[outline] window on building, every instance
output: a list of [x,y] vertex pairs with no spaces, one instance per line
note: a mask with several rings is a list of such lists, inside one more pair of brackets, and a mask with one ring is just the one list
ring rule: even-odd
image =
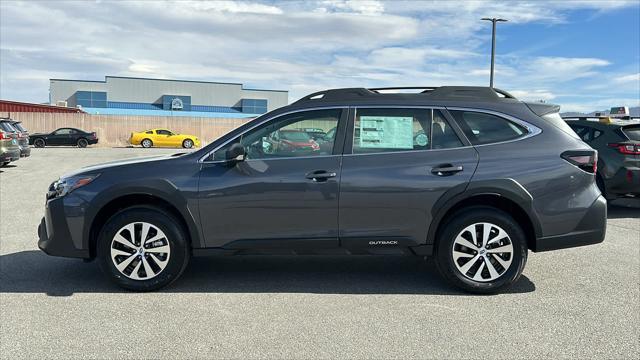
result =
[[83,107],[98,108],[107,108],[107,97],[106,92],[88,91],[77,91],[75,94],[76,104]]
[[267,100],[263,99],[242,99],[241,103],[242,107],[242,112],[245,113],[258,114],[262,114],[267,112]]

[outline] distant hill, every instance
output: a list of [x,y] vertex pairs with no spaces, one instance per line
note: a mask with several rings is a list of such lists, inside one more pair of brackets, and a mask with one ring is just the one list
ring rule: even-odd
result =
[[[606,115],[610,114],[609,113],[609,110],[603,110],[599,111],[594,111],[589,113],[571,112],[567,112],[561,113],[561,116],[565,117],[584,116],[595,116],[596,113],[602,113]],[[629,113],[631,117],[640,117],[640,107],[630,107],[629,109]]]

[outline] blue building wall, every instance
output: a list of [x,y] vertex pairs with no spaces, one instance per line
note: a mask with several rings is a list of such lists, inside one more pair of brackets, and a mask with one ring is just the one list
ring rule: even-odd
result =
[[179,116],[210,117],[225,117],[236,118],[253,117],[258,116],[267,112],[268,105],[268,101],[264,99],[241,99],[239,107],[233,107],[210,105],[191,105],[191,96],[177,95],[162,95],[159,102],[155,103],[147,103],[125,102],[108,101],[108,96],[107,92],[94,91],[76,91],[73,97],[75,105],[81,105],[84,111],[94,114],[127,115]]

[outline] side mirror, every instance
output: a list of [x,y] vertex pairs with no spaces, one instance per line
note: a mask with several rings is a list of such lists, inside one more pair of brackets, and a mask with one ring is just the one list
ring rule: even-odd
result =
[[226,152],[226,160],[235,162],[244,161],[246,156],[245,148],[239,143],[235,143],[229,147]]

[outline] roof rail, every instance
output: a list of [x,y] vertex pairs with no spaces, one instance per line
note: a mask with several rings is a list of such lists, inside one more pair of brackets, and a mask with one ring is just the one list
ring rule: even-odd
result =
[[378,93],[380,93],[380,91],[391,90],[425,90],[420,93],[425,93],[433,90],[437,88],[438,87],[432,87],[427,86],[423,87],[389,87],[371,88],[367,89],[369,90]]
[[[378,99],[381,97],[397,97],[406,98],[423,97],[432,99],[455,100],[463,98],[477,100],[498,100],[502,98],[511,99],[515,99],[515,97],[507,92],[499,89],[487,87],[473,86],[453,86],[427,87],[397,87],[365,88],[348,88],[332,89],[316,92],[303,97],[294,103],[301,103],[311,101],[325,102],[334,101],[342,101],[364,99]],[[417,93],[386,93],[380,92],[386,90],[413,90],[424,90]]]

